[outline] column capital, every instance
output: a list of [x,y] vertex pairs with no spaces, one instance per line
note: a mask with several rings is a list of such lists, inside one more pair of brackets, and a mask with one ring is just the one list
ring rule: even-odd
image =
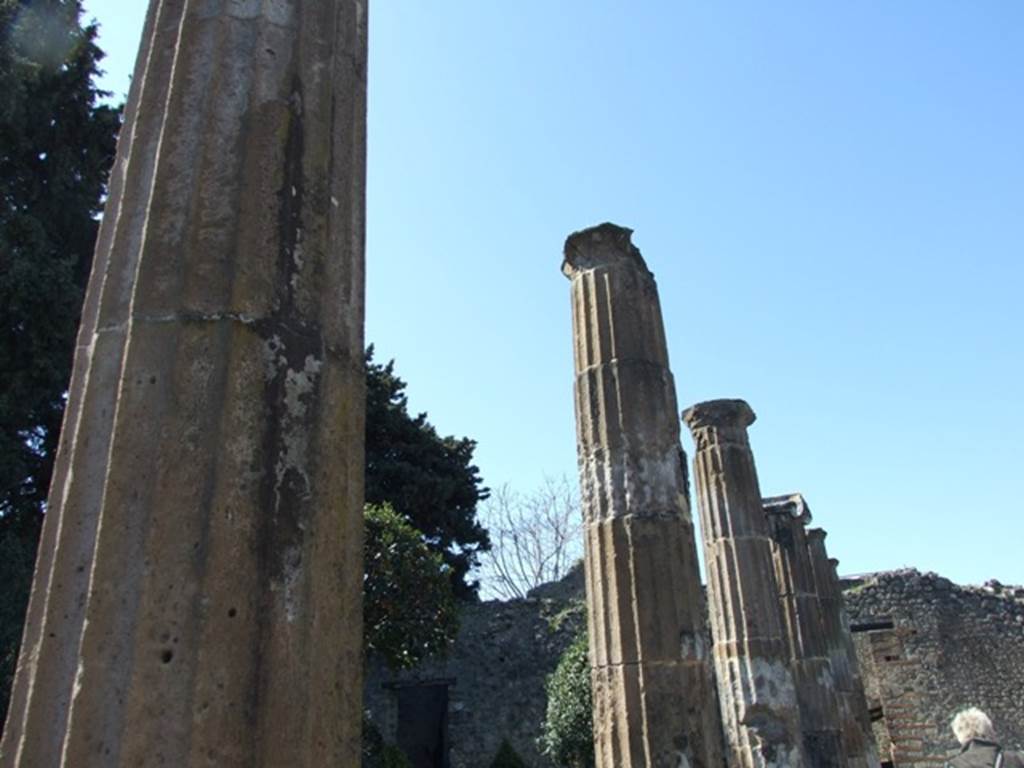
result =
[[745,428],[754,423],[757,417],[747,402],[741,399],[717,399],[696,404],[683,412],[682,418],[691,430],[713,427],[722,428]]
[[563,274],[570,279],[583,272],[603,267],[627,266],[635,269],[647,275],[652,276],[639,250],[631,241],[632,229],[607,222],[572,233],[565,242],[562,269]]
[[771,515],[790,516],[793,520],[807,524],[813,519],[810,508],[802,494],[796,493],[792,494],[763,498],[762,504],[766,514]]
[[819,542],[824,543],[827,533],[824,528],[811,528],[806,531],[809,542]]

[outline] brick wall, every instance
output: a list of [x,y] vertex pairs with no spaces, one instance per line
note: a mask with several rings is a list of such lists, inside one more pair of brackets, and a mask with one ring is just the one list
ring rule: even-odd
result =
[[873,575],[847,582],[845,597],[868,695],[869,705],[877,719],[874,725],[883,761],[887,756],[897,768],[922,768],[939,765],[959,750],[948,725],[954,714],[966,706],[978,706],[989,714],[1006,747],[1024,748],[1024,589],[1003,587],[992,581],[987,587],[962,587],[934,574],[905,570]]

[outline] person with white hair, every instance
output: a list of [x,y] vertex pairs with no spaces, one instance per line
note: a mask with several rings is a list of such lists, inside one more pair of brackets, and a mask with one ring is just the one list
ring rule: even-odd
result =
[[1024,768],[1024,759],[1016,753],[1004,750],[997,740],[991,720],[984,712],[977,708],[973,707],[958,712],[952,720],[951,727],[961,747],[961,754],[946,763],[947,768]]

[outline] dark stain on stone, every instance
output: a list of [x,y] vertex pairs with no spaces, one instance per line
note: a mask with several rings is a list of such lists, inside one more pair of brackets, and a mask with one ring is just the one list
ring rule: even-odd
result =
[[[289,371],[304,371],[308,357],[322,358],[319,333],[303,317],[293,282],[300,283],[299,268],[295,255],[301,244],[305,195],[304,162],[305,144],[301,79],[295,74],[292,83],[293,96],[285,146],[284,170],[278,195],[278,242],[275,309],[269,316],[254,322],[254,329],[274,358],[265,370],[264,407],[269,417],[258,460],[262,474],[259,492],[260,503],[259,570],[262,594],[255,615],[262,626],[254,637],[254,665],[261,670],[265,667],[265,644],[269,638],[269,628],[283,619],[275,610],[275,603],[285,586],[288,570],[300,567],[303,530],[310,510],[306,480],[302,472],[288,464],[289,439],[304,440],[313,430],[317,417],[315,407],[307,407],[300,424],[295,421],[299,414],[287,414],[287,380]],[[247,716],[254,721],[260,708],[261,684],[253,687],[246,705]],[[238,612],[232,607],[227,614],[233,618]]]
[[288,371],[303,371],[308,357],[320,358],[319,336],[304,320],[297,304],[293,282],[299,269],[294,255],[301,245],[305,188],[303,163],[304,155],[304,124],[301,112],[301,83],[296,76],[293,81],[293,102],[285,148],[285,166],[279,198],[277,279],[278,292],[276,309],[268,318],[257,323],[257,331],[267,346],[273,345],[276,360],[265,391],[265,405],[271,417],[264,443],[261,506],[265,513],[263,539],[263,573],[270,583],[279,583],[284,579],[289,551],[302,541],[301,519],[307,510],[305,479],[300,472],[286,463],[289,436],[311,430],[314,423],[314,414],[307,410],[304,424],[296,424],[286,415],[287,379]]

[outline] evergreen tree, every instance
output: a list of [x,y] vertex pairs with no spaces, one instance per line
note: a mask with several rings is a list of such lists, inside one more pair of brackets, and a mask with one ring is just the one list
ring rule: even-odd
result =
[[366,352],[367,384],[366,446],[366,500],[368,504],[389,504],[423,534],[427,543],[441,555],[450,572],[457,598],[475,597],[479,582],[466,580],[467,574],[477,563],[478,554],[490,548],[489,536],[476,517],[477,504],[488,497],[488,490],[482,486],[478,468],[471,463],[476,442],[467,438],[441,437],[427,420],[425,412],[413,417],[407,409],[406,383],[395,374],[393,361],[383,365],[374,363],[372,345]]
[[105,94],[94,83],[103,54],[95,43],[96,25],[81,26],[81,3],[70,0],[0,0],[0,553],[0,582],[5,586],[0,601],[0,719],[4,716],[31,578],[35,549],[58,441],[83,292],[88,277],[102,203],[120,124],[120,110],[100,103]]
[[102,204],[119,126],[119,110],[99,103],[104,94],[93,83],[102,54],[95,44],[96,27],[79,25],[80,6],[78,2],[0,0],[0,329],[0,464],[0,515],[38,516],[46,497],[61,422],[83,292],[88,277]]

